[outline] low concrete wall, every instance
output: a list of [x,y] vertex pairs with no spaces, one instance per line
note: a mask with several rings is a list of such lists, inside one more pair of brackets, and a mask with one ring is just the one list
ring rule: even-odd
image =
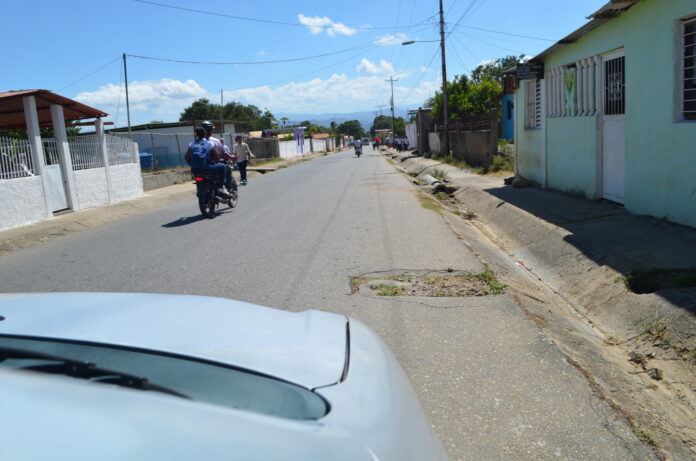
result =
[[191,174],[189,170],[183,170],[179,171],[156,173],[143,175],[142,178],[143,189],[146,191],[168,186],[180,182],[191,181]]
[[[450,150],[455,158],[461,159],[471,166],[487,167],[491,163],[493,156],[497,151],[498,142],[496,130],[486,130],[482,131],[472,131],[450,132],[449,136]],[[443,133],[435,133],[431,132],[429,135],[429,141],[431,152],[436,152],[442,155],[443,137]]]
[[0,230],[3,230],[33,223],[45,219],[47,215],[46,205],[40,176],[4,180],[0,181],[0,198]]

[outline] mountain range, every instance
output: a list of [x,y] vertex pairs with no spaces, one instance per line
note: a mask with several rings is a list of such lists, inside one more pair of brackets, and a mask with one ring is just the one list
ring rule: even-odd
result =
[[[338,124],[351,120],[358,120],[365,130],[369,130],[373,123],[375,117],[380,114],[380,110],[373,110],[369,111],[365,111],[346,113],[323,113],[319,114],[315,113],[280,113],[274,114],[277,121],[284,117],[288,118],[287,125],[295,125],[307,120],[314,124],[328,127],[333,120]],[[395,117],[402,117],[408,120],[408,110],[414,108],[399,107],[395,107]],[[390,115],[390,110],[384,107],[382,114],[388,116]]]

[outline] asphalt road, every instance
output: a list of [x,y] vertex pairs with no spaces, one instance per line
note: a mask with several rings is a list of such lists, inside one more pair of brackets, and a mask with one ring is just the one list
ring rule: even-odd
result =
[[213,220],[200,219],[192,188],[192,198],[81,232],[0,258],[0,292],[92,291],[145,292],[222,296],[293,311],[319,309],[350,315],[363,320],[384,338],[410,377],[426,411],[452,459],[519,459],[604,460],[653,459],[651,451],[638,442],[624,421],[600,399],[577,370],[570,366],[509,295],[469,298],[369,297],[351,293],[349,278],[371,272],[399,269],[451,269],[481,272],[483,264],[452,231],[440,215],[421,206],[410,182],[381,156],[368,148],[359,160],[349,151],[324,157],[251,180],[241,191],[238,208],[224,211]]

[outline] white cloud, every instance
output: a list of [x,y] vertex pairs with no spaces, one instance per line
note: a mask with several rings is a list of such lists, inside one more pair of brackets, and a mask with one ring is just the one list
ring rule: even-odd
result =
[[394,68],[392,64],[385,60],[381,58],[379,65],[372,62],[365,58],[363,58],[355,69],[361,73],[373,75],[378,74],[394,74]]
[[381,46],[387,46],[399,44],[403,43],[407,39],[407,35],[404,33],[396,33],[392,34],[389,34],[378,37],[378,38],[374,43]]
[[267,54],[267,51],[263,50],[259,50],[256,54],[258,56],[263,56]]
[[419,70],[422,72],[429,72],[433,70],[426,66],[419,66]]
[[[306,112],[333,113],[359,111],[379,103],[386,103],[389,99],[389,85],[384,80],[384,76],[364,76],[351,79],[343,74],[334,74],[329,78],[290,83],[274,88],[267,86],[237,90],[225,91],[225,100],[234,99],[245,104],[253,104],[259,107],[267,107],[273,112]],[[432,82],[425,82],[415,88],[396,84],[394,88],[395,104],[400,105],[421,104],[432,95],[434,88]]]
[[340,35],[345,35],[349,36],[355,34],[356,30],[345,25],[345,24],[333,22],[330,18],[317,16],[313,17],[304,16],[303,14],[298,14],[298,19],[300,23],[310,28],[310,34],[316,35],[325,30],[329,36]]
[[[134,119],[149,120],[158,117],[171,121],[177,120],[181,111],[198,98],[213,97],[194,80],[182,81],[164,78],[157,81],[134,81],[128,84],[131,111]],[[110,83],[90,92],[81,92],[73,99],[102,110],[114,116],[119,112],[119,121],[123,121],[125,112],[125,93],[123,87]],[[142,113],[143,117],[138,117],[137,113]],[[146,113],[149,117],[144,117]]]

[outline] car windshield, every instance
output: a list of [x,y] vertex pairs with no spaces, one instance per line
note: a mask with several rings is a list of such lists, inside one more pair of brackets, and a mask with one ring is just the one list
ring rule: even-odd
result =
[[[76,361],[90,362],[96,366],[140,377],[197,401],[290,419],[319,419],[328,412],[328,405],[320,396],[303,387],[251,371],[186,357],[168,355],[139,349],[129,349],[98,344],[60,341],[20,337],[0,337],[0,347],[49,354]],[[36,360],[8,360],[0,362],[0,366],[29,370],[36,365]]]

